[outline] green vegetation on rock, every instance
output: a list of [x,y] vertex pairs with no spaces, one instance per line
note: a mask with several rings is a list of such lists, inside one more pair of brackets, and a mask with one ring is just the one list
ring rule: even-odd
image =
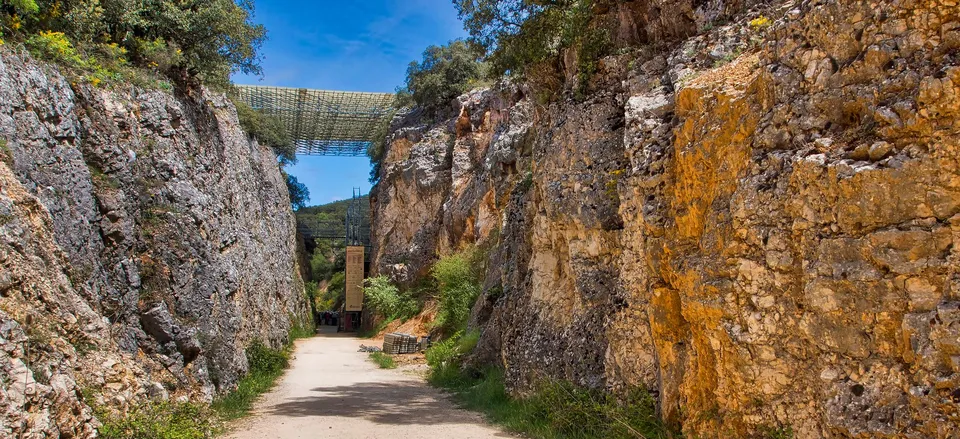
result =
[[469,90],[473,83],[484,76],[484,65],[476,60],[483,54],[475,47],[459,39],[442,46],[430,46],[424,51],[422,62],[411,62],[408,67],[405,86],[397,88],[397,101],[400,106],[417,106],[431,113],[435,112],[458,96]]
[[493,75],[515,74],[526,75],[538,73],[536,67],[546,64],[554,65],[564,49],[576,48],[579,75],[590,75],[596,68],[596,61],[611,50],[610,38],[605,28],[594,21],[595,15],[595,0],[565,0],[545,2],[534,2],[523,0],[454,0],[454,4],[469,34],[471,43],[484,49]]
[[219,416],[227,420],[239,418],[247,414],[258,396],[273,387],[277,379],[282,375],[283,371],[289,364],[291,348],[287,347],[279,350],[270,348],[261,342],[257,341],[247,348],[246,353],[249,366],[248,374],[239,383],[235,390],[215,400],[212,407]]
[[285,172],[283,172],[290,200],[291,206],[294,210],[303,208],[309,200],[309,189],[302,183],[300,183],[296,177]]
[[265,28],[252,22],[254,6],[252,1],[217,0],[197,1],[145,0],[3,0],[0,10],[0,26],[8,40],[26,43],[34,54],[85,74],[94,83],[108,79],[131,79],[128,71],[122,68],[129,65],[186,83],[196,80],[208,85],[227,87],[231,73],[238,72],[253,74],[261,74],[259,50],[266,36]]
[[464,251],[443,257],[434,264],[431,273],[436,286],[439,309],[434,325],[442,334],[452,334],[465,329],[471,308],[482,291],[480,283],[483,272],[483,259],[485,254],[478,249],[472,247]]
[[551,439],[558,438],[641,438],[654,439],[676,437],[657,416],[655,402],[648,392],[636,388],[619,395],[577,386],[565,381],[543,379],[525,398],[514,398],[507,393],[502,370],[495,368],[467,371],[462,370],[462,359],[473,350],[479,337],[478,332],[462,336],[459,333],[427,349],[426,356],[430,371],[428,378],[431,384],[452,391],[464,408],[482,412],[493,422],[527,437]]
[[279,118],[264,113],[251,107],[238,99],[232,99],[237,111],[239,123],[248,136],[254,138],[262,145],[272,148],[277,155],[280,162],[286,165],[296,163],[296,146],[288,134]]
[[205,404],[164,402],[157,402],[134,408],[123,416],[108,413],[98,409],[97,415],[102,424],[98,431],[102,439],[206,439],[214,437],[222,428],[216,413]]
[[365,279],[364,296],[365,307],[375,314],[385,317],[387,321],[399,319],[403,320],[414,316],[419,312],[420,306],[416,298],[400,290],[397,286],[393,285],[386,276],[381,276]]

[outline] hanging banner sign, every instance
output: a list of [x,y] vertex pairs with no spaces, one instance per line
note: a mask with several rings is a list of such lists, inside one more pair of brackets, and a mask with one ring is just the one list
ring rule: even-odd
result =
[[346,269],[345,276],[346,286],[345,311],[362,311],[363,297],[364,263],[364,246],[348,246],[346,249]]

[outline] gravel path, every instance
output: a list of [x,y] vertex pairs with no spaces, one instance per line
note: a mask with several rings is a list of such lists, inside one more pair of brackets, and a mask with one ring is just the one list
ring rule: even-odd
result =
[[460,409],[443,393],[427,385],[416,374],[401,369],[384,371],[366,359],[369,354],[356,352],[363,340],[326,331],[317,337],[296,341],[295,360],[278,385],[261,399],[250,416],[233,424],[225,439],[308,439],[329,438],[355,439],[365,438],[432,439],[455,438],[506,438],[513,437],[486,423],[480,415]]

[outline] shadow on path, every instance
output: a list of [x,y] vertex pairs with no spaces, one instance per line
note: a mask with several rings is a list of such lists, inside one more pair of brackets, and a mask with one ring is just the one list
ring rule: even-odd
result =
[[441,424],[476,423],[476,416],[460,410],[450,410],[452,402],[437,391],[426,387],[422,383],[401,381],[388,383],[357,383],[349,386],[321,387],[311,389],[312,396],[295,398],[271,407],[266,412],[272,415],[295,417],[327,416],[360,417],[376,423],[393,425],[412,424],[428,425]]

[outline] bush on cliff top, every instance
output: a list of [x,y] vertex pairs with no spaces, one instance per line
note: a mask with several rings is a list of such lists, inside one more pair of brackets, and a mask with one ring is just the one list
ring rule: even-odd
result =
[[[86,71],[108,70],[118,64],[129,63],[179,80],[196,79],[208,85],[228,86],[230,73],[261,74],[259,50],[266,36],[265,28],[252,22],[254,7],[251,0],[192,0],[186,1],[164,0],[2,0],[0,7],[0,32],[11,40],[34,41],[30,46],[36,54],[58,62],[65,61],[61,56],[70,50],[51,52],[46,48],[66,48],[65,41],[78,57],[68,57],[67,66]],[[58,34],[54,45],[48,45],[51,34]],[[48,41],[36,40],[37,36]]]
[[484,49],[487,61],[491,64],[491,73],[496,75],[513,74],[524,74],[530,67],[547,62],[555,62],[564,49],[573,47],[577,48],[579,74],[589,74],[596,66],[595,62],[610,49],[609,37],[603,27],[594,22],[596,0],[561,0],[546,2],[522,0],[452,0],[470,36],[471,43]]
[[406,81],[404,87],[398,87],[396,96],[399,106],[417,106],[432,114],[451,102],[455,98],[468,90],[474,82],[483,76],[484,66],[477,60],[482,53],[472,46],[461,40],[456,40],[442,46],[430,46],[424,51],[422,62],[410,62],[406,74]]

